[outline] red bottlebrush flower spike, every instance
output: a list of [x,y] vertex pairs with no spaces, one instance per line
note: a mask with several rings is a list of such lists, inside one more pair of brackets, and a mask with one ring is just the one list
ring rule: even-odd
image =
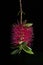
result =
[[33,28],[31,23],[27,23],[29,24],[23,24],[13,25],[12,29],[11,40],[12,43],[14,47],[17,47],[18,45],[18,49],[14,50],[12,53],[12,54],[19,53],[20,53],[20,52],[22,49],[27,53],[33,54],[32,49],[30,47],[32,42],[33,34]]
[[13,45],[17,45],[20,44],[21,40],[22,42],[26,42],[28,45],[29,47],[31,45],[33,34],[33,27],[32,26],[28,27],[27,27],[23,25],[19,24],[17,25],[13,25],[12,30],[12,43]]
[[23,14],[22,7],[21,0],[20,1],[20,23],[18,25],[16,24],[12,26],[12,28],[11,33],[12,31],[11,36],[11,43],[13,44],[14,50],[11,54],[16,54],[21,52],[21,50],[23,50],[27,53],[31,54],[35,54],[31,51],[33,50],[30,48],[32,40],[33,34],[33,30],[32,23],[26,23],[26,22],[25,20],[23,24],[22,21],[22,12]]

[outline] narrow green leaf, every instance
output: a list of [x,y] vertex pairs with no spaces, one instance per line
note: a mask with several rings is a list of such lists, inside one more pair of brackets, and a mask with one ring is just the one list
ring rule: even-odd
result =
[[26,46],[27,44],[28,43],[24,42],[23,41],[22,46]]
[[31,48],[27,46],[23,46],[23,50],[27,53],[32,54],[34,54]]
[[29,27],[33,25],[32,23],[26,23],[28,24],[24,24],[24,26]]
[[12,52],[11,51],[11,55],[16,54],[20,51],[17,49],[15,50]]
[[22,45],[20,45],[19,48],[19,50],[22,50]]
[[20,45],[15,48],[17,49],[13,49],[15,50],[11,53],[11,55],[19,53],[20,54],[22,49],[22,45]]

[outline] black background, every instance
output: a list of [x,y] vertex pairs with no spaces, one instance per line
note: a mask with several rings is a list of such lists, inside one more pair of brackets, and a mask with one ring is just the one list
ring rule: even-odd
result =
[[6,0],[6,3],[2,3],[1,5],[1,9],[0,10],[1,10],[0,15],[0,33],[1,31],[0,36],[0,51],[1,49],[0,53],[1,55],[0,56],[1,62],[0,63],[3,64],[13,64],[11,65],[15,64],[14,65],[20,64],[25,65],[23,64],[29,65],[27,64],[31,65],[29,64],[35,64],[33,65],[38,64],[42,64],[43,62],[43,48],[42,35],[43,32],[41,31],[43,30],[42,26],[42,22],[43,20],[41,19],[42,17],[42,10],[41,6],[42,8],[42,3],[39,1],[32,1],[24,0],[22,1],[23,5],[23,10],[26,14],[27,15],[23,15],[23,20],[27,19],[27,22],[32,22],[33,24],[34,37],[33,46],[32,45],[33,52],[36,54],[32,55],[26,54],[26,53],[22,51],[20,55],[16,55],[12,56],[10,54],[11,51],[10,46],[10,39],[11,27],[13,23],[17,23],[17,19],[19,19],[19,16],[18,18],[17,14],[19,11],[19,1],[17,0],[13,1],[15,2],[10,2],[12,1],[8,2]]

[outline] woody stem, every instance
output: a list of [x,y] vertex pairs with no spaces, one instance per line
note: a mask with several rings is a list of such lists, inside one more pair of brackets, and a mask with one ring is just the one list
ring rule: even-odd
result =
[[20,22],[22,25],[22,5],[21,0],[20,1]]

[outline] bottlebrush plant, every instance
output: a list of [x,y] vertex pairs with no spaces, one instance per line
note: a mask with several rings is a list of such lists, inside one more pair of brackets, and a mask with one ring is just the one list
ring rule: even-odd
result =
[[[31,48],[30,49],[33,39],[33,26],[32,25],[34,24],[30,23],[26,23],[26,21],[22,22],[22,7],[21,0],[20,1],[20,23],[19,24],[15,24],[14,26],[14,24],[12,25],[11,36],[11,43],[13,46],[13,52],[12,50],[11,54],[15,54],[20,53],[23,49],[26,53],[33,54],[34,54]],[[19,22],[19,21],[18,20],[18,22]]]

